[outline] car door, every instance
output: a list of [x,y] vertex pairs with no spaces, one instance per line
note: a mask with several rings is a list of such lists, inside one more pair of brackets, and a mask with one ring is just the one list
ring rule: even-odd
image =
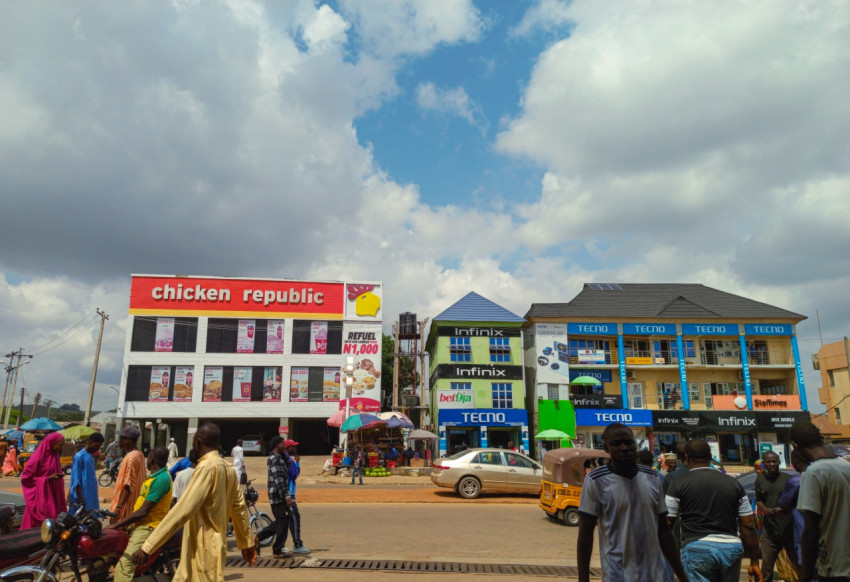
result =
[[488,491],[503,490],[506,486],[506,475],[504,462],[501,453],[497,451],[482,451],[477,453],[470,463],[470,468],[475,476],[478,478],[482,485],[482,491]]
[[506,459],[506,485],[509,490],[519,492],[538,493],[540,489],[542,474],[542,467],[530,459],[522,455],[511,452],[503,452]]

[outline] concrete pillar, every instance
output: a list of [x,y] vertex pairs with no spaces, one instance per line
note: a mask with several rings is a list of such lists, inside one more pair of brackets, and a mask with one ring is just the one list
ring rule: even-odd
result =
[[190,450],[192,449],[194,437],[197,431],[199,423],[198,417],[188,418],[187,441],[185,455],[188,455]]

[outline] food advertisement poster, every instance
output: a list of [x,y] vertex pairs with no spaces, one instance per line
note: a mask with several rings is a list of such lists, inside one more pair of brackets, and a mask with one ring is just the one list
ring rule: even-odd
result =
[[266,367],[264,370],[263,395],[263,402],[281,402],[282,378],[282,367]]
[[308,388],[309,368],[303,367],[291,367],[290,390],[290,402],[308,402]]
[[254,351],[255,320],[239,320],[237,336],[237,353],[253,353]]
[[221,402],[222,396],[222,389],[223,367],[219,366],[207,366],[204,370],[204,387],[202,399],[203,402]]
[[371,324],[363,325],[349,324],[344,327],[342,354],[345,356],[360,356],[369,358],[375,361],[380,361],[382,335],[380,325]]
[[170,366],[153,366],[152,368],[149,392],[149,401],[154,402],[159,402],[168,401]]
[[[352,400],[352,404],[357,401],[366,410],[380,410],[380,381],[381,373],[379,368],[380,364],[380,358],[365,358],[359,359],[355,357],[354,362],[355,368],[352,388],[351,392]],[[341,397],[344,401],[346,395],[342,393]],[[344,375],[341,380],[344,382]]]
[[234,367],[232,402],[251,402],[252,371],[252,367]]
[[174,330],[175,318],[158,318],[157,322],[155,342],[155,352],[171,352],[173,349]]
[[284,344],[283,335],[285,327],[285,320],[269,320],[267,324],[267,340],[266,353],[271,354],[282,354],[283,352]]
[[175,370],[175,379],[173,399],[174,402],[192,402],[193,380],[193,372],[194,368],[191,366],[177,366]]
[[323,381],[323,402],[338,401],[340,396],[340,386],[341,372],[339,368],[324,368]]
[[535,324],[535,349],[537,362],[536,383],[568,384],[569,372],[569,352],[567,338],[567,324]]
[[317,322],[313,321],[311,325],[310,350],[310,354],[327,354],[327,349],[328,326],[327,322]]

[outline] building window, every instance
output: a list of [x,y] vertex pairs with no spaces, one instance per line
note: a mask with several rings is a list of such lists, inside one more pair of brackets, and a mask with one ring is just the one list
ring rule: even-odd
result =
[[700,399],[700,387],[698,383],[690,383],[690,391],[689,398],[691,403],[697,403]]
[[454,390],[471,390],[471,383],[467,382],[452,382],[451,385],[451,389]]
[[841,418],[841,414],[840,409],[836,408],[834,410],[835,414],[836,424],[840,425],[841,424],[842,424]]
[[450,337],[450,362],[467,362],[471,361],[471,356],[470,337]]
[[651,356],[650,349],[650,344],[648,340],[642,339],[624,339],[624,349],[626,357],[630,358],[634,358],[638,357],[647,358]]
[[657,388],[658,404],[660,410],[681,409],[681,402],[680,387],[679,383],[658,383]]
[[[329,321],[293,320],[292,354],[308,354],[315,353],[342,354],[342,347],[343,325],[341,321]],[[322,343],[321,335],[326,335],[326,341]]]
[[493,408],[498,409],[506,409],[513,408],[512,395],[512,383],[494,383],[491,385],[492,389],[492,400]]
[[547,384],[547,392],[548,400],[553,401],[558,401],[560,393],[560,386],[557,384]]
[[832,370],[828,370],[827,373],[829,381],[829,385],[832,387],[836,386],[835,385],[834,376],[834,371]]
[[768,353],[767,342],[762,340],[747,341],[748,363],[755,365],[765,365],[770,364],[769,354]]
[[[161,351],[166,352],[179,352],[183,353],[196,351],[198,318],[163,318],[139,316],[134,317],[130,351],[147,352]],[[160,346],[157,345],[158,327],[159,332]]]
[[635,409],[640,409],[644,408],[644,392],[642,383],[628,383],[629,407]]
[[509,338],[497,337],[489,337],[490,348],[490,362],[510,362],[510,345]]
[[570,363],[578,364],[581,363],[597,363],[595,362],[581,362],[579,356],[579,352],[583,353],[588,350],[595,351],[604,351],[604,364],[611,364],[610,341],[598,339],[569,339]]

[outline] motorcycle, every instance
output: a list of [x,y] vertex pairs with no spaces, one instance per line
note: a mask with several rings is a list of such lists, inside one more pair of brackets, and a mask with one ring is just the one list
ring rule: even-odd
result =
[[[82,574],[86,573],[90,582],[103,582],[107,580],[111,569],[121,558],[129,540],[129,534],[123,530],[102,527],[101,518],[114,517],[113,513],[106,510],[87,510],[80,506],[59,514],[56,519],[46,519],[40,529],[40,540],[46,551],[38,563],[17,566],[0,573],[0,580],[16,582],[57,582],[62,570],[70,567],[78,582],[83,582]],[[178,532],[150,556],[146,563],[136,568],[134,580],[138,582],[166,582],[172,579],[180,555],[182,532]]]
[[46,551],[38,529],[29,529],[12,532],[16,516],[16,509],[14,504],[2,504],[0,508],[0,531],[4,535],[0,535],[0,571],[16,566],[39,563],[43,555]]
[[115,461],[108,466],[98,477],[98,484],[103,487],[107,487],[111,485],[116,481],[120,466],[120,461]]

